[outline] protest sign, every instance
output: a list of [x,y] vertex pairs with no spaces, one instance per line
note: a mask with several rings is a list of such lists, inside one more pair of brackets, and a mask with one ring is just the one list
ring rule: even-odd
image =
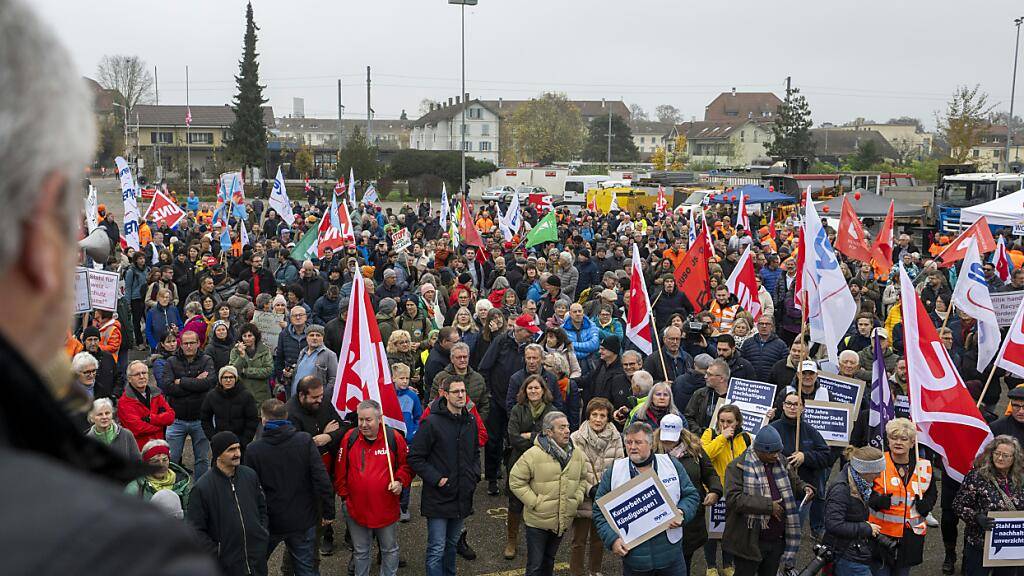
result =
[[829,446],[838,446],[843,447],[848,445],[853,422],[851,404],[806,400],[802,416],[804,421],[818,431]]
[[120,278],[117,272],[93,270],[88,270],[88,288],[90,301],[93,308],[109,311],[116,311],[119,292],[118,291]]
[[735,405],[740,410],[743,420],[743,430],[752,436],[757,434],[768,422],[767,413],[768,409],[762,406],[743,402],[733,401],[726,399],[720,399],[717,403],[711,421],[712,428],[717,422],[717,416],[718,412],[724,405],[729,404]]
[[836,402],[850,404],[859,410],[866,383],[860,380],[826,372],[820,372],[818,375],[818,381],[819,385],[826,388],[830,394],[831,401]]
[[92,308],[88,280],[89,274],[87,269],[80,267],[76,269],[75,278],[75,313],[78,314],[90,311]]
[[253,317],[252,321],[260,331],[262,342],[266,344],[272,352],[276,349],[281,329],[279,322],[284,320],[284,315],[261,311],[255,311]]
[[1024,512],[1020,511],[1013,512],[989,512],[988,516],[994,519],[993,529],[985,532],[985,541],[983,563],[984,567],[1019,566],[1024,565]]
[[775,397],[777,386],[774,384],[737,378],[731,378],[729,384],[725,397],[734,402],[746,403],[764,407],[765,411],[771,408],[774,404]]
[[403,228],[391,235],[391,237],[393,244],[393,249],[397,252],[402,252],[410,247],[412,243],[409,228]]
[[724,498],[720,498],[716,503],[707,510],[706,517],[706,526],[709,539],[721,539],[724,533],[726,518],[726,503]]
[[609,524],[623,541],[626,548],[630,549],[669,529],[669,524],[674,520],[682,521],[682,514],[676,507],[658,476],[650,470],[635,477],[609,492],[596,502]]
[[1000,327],[1008,327],[1012,322],[1016,312],[1020,305],[1022,298],[1024,298],[1024,290],[1020,291],[998,292],[990,294],[993,309],[996,315],[998,323]]

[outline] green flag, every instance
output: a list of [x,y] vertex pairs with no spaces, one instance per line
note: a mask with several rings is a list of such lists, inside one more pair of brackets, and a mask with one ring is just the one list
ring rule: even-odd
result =
[[527,235],[526,242],[526,247],[528,248],[541,243],[550,241],[553,242],[558,240],[557,224],[554,210],[547,213]]
[[294,247],[290,254],[290,258],[295,260],[301,262],[307,258],[311,249],[314,256],[316,253],[316,244],[318,237],[318,229],[315,227],[309,229],[302,237],[300,241]]

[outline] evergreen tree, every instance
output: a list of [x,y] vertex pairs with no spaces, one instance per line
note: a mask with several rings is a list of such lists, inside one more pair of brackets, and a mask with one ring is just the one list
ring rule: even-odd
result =
[[351,168],[357,180],[366,183],[377,178],[379,174],[379,165],[377,159],[377,148],[369,146],[365,137],[357,125],[341,151],[337,165],[336,176],[340,178],[348,178]]
[[812,124],[810,110],[805,98],[799,94],[799,88],[792,88],[787,91],[785,100],[778,110],[772,129],[772,139],[764,145],[768,155],[775,159],[800,158],[798,157],[810,158],[814,151],[814,144],[810,132]]
[[[630,128],[627,122],[617,115],[611,114],[611,162],[636,162],[639,157],[639,152],[633,141]],[[608,139],[609,115],[595,117],[590,123],[588,137],[582,154],[584,161],[601,162],[608,160]]]
[[259,28],[254,23],[252,6],[249,2],[246,13],[246,30],[244,38],[243,53],[239,66],[240,72],[236,79],[237,91],[232,108],[235,114],[235,120],[230,129],[231,138],[228,143],[228,152],[231,158],[246,168],[254,166],[262,166],[267,152],[267,136],[262,107],[268,100],[263,97],[262,91],[265,86],[259,85],[259,67],[256,49],[256,32]]

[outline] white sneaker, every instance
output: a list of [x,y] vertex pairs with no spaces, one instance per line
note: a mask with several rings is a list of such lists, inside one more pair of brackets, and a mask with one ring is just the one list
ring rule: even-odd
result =
[[927,526],[932,527],[939,527],[939,521],[934,517],[932,513],[929,513],[926,518],[926,522]]
[[400,522],[405,523],[409,522],[411,517],[410,513],[408,511],[404,511],[400,513]]

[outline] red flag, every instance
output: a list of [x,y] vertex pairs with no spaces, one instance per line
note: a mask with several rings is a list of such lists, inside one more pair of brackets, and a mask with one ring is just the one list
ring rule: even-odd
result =
[[847,196],[844,195],[841,215],[835,248],[849,258],[862,262],[871,262],[871,252],[867,245],[866,238],[863,228]]
[[322,259],[327,248],[336,251],[348,242],[354,242],[355,238],[346,202],[332,203],[332,205],[337,205],[337,213],[340,229],[331,225],[330,208],[324,214],[318,226],[317,257]]
[[674,274],[678,288],[684,293],[696,310],[703,310],[710,301],[710,278],[708,270],[708,263],[711,253],[706,234],[699,234],[694,244],[685,254],[682,264],[675,269]]
[[484,244],[475,223],[470,209],[463,200],[462,210],[461,235],[461,243],[482,248]]
[[651,354],[653,349],[652,345],[651,322],[651,306],[641,266],[642,261],[637,244],[633,244],[631,278],[628,308],[626,335],[645,355]]
[[174,228],[185,216],[185,212],[176,204],[167,197],[163,192],[159,190],[155,192],[153,199],[142,220],[148,221],[152,221],[158,224],[165,224],[170,228]]
[[907,273],[901,266],[900,271],[902,309],[907,364],[908,394],[910,401],[910,414],[919,432],[919,441],[937,452],[943,459],[945,470],[954,481],[961,482],[972,466],[974,458],[992,438],[989,427],[981,415],[948,353],[939,340],[937,332]]
[[777,234],[774,215],[774,210],[772,210],[770,214],[770,218],[768,226],[768,236],[773,240],[777,239]]
[[741,193],[739,196],[739,201],[737,211],[736,227],[743,226],[743,231],[750,235],[750,223],[745,201],[745,196],[747,195]]
[[372,399],[380,403],[384,424],[406,433],[406,428],[402,412],[393,383],[386,352],[362,274],[356,274],[354,278],[336,378],[332,396],[332,404],[342,418],[354,411],[362,400]]
[[965,242],[967,238],[974,237],[978,244],[979,253],[983,254],[995,250],[996,244],[984,215],[947,246],[934,260],[939,267],[948,267],[958,261],[963,259],[966,254],[967,246]]
[[804,261],[806,250],[804,234],[804,226],[801,226],[798,237],[796,260],[796,274],[794,280],[794,302],[803,309],[803,275]]
[[729,291],[737,297],[739,305],[753,316],[755,321],[761,316],[761,305],[758,295],[758,289],[754,267],[750,252],[749,244],[725,283]]
[[893,237],[894,219],[894,201],[891,201],[889,210],[882,226],[871,248],[872,263],[876,276],[887,276],[890,272],[893,266],[892,255],[894,243]]
[[304,179],[304,191],[308,193],[311,189],[310,182],[309,184],[309,179],[308,177]]
[[665,214],[667,206],[667,202],[664,190],[664,186],[660,185],[659,184],[658,197],[656,204],[656,211],[660,214]]
[[1011,324],[995,362],[995,366],[1003,368],[1019,377],[1024,377],[1024,301],[1022,301]]

